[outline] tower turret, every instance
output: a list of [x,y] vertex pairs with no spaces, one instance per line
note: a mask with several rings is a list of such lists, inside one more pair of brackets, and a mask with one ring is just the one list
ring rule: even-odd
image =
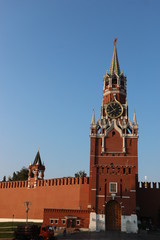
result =
[[37,186],[37,182],[39,178],[39,172],[40,174],[40,179],[43,179],[44,178],[44,174],[45,168],[44,163],[43,165],[41,159],[40,155],[39,150],[38,150],[35,158],[33,164],[31,162],[29,166],[28,182],[28,186],[29,188],[31,187],[35,187]]

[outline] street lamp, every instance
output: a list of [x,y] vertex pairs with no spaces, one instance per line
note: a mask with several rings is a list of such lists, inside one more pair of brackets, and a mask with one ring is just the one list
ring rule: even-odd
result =
[[29,207],[31,204],[31,202],[27,201],[23,204],[26,206],[26,224],[28,224],[28,213],[30,209]]

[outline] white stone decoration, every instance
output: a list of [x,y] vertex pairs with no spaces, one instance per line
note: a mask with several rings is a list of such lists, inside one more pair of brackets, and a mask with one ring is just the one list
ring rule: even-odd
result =
[[133,214],[129,216],[123,215],[121,217],[121,230],[122,232],[133,233],[137,233],[138,231],[137,216],[136,214]]
[[[132,233],[137,233],[138,231],[137,215],[135,214],[133,214],[129,216],[125,215],[122,215],[121,218],[121,232]],[[92,231],[105,231],[105,214],[96,214],[95,212],[91,212],[90,215],[90,219],[89,230]]]

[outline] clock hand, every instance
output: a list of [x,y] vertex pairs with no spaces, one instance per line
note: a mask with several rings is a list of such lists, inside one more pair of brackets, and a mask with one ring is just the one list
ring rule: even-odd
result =
[[116,109],[111,108],[114,110],[111,110],[109,113],[108,111],[109,114],[115,111]]
[[109,106],[113,109],[114,109],[112,106],[112,105]]

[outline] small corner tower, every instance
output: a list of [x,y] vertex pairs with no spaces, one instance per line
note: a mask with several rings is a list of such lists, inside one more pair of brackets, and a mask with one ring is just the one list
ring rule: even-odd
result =
[[39,178],[39,172],[40,174],[40,179],[43,179],[44,178],[44,174],[45,168],[44,163],[43,165],[41,159],[39,151],[39,149],[34,160],[33,165],[31,162],[29,166],[28,182],[28,188],[36,187],[37,186],[37,182]]
[[90,224],[90,228],[94,230],[116,230],[127,231],[130,227],[132,232],[137,232],[136,200],[136,183],[138,176],[138,126],[135,113],[134,114],[133,122],[131,122],[128,115],[127,94],[127,78],[120,69],[118,58],[116,43],[117,43],[117,39],[114,40],[114,50],[109,73],[107,72],[103,81],[103,95],[100,118],[96,123],[94,113],[93,114],[90,130],[90,184],[89,207],[91,211]]

